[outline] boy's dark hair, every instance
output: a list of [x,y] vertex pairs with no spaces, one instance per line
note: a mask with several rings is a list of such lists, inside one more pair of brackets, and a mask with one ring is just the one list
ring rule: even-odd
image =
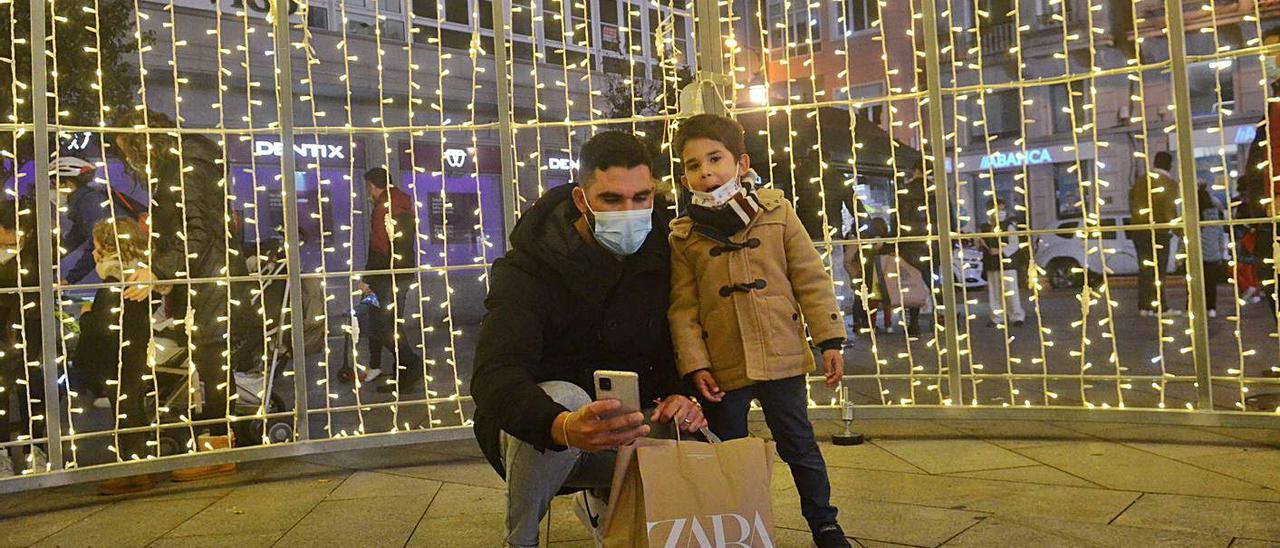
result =
[[685,145],[690,139],[703,138],[713,140],[721,143],[733,156],[735,161],[746,153],[744,131],[741,125],[734,119],[712,114],[699,114],[681,122],[672,142],[672,153],[678,160],[681,156]]
[[644,165],[652,172],[652,157],[646,144],[636,136],[629,133],[618,131],[607,131],[596,134],[582,146],[579,156],[579,173],[578,184],[584,188],[594,181],[595,171],[619,167],[629,169]]
[[371,184],[380,189],[386,189],[390,184],[390,180],[389,175],[386,169],[381,167],[376,167],[366,171],[363,176],[363,180],[367,183]]
[[1168,171],[1172,166],[1172,155],[1166,151],[1159,151],[1154,155],[1153,162],[1153,166],[1156,168]]

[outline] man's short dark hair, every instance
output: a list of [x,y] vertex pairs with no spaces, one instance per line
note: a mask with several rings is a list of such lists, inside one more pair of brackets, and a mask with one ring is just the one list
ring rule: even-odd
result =
[[1153,166],[1158,169],[1166,170],[1167,171],[1171,169],[1172,165],[1172,155],[1166,151],[1159,151],[1154,155],[1153,162]]
[[619,167],[629,169],[644,165],[652,171],[652,159],[647,145],[635,135],[619,131],[607,131],[596,134],[582,146],[579,157],[579,173],[578,184],[584,187],[593,182],[595,171]]
[[386,169],[381,167],[375,167],[365,172],[363,176],[364,181],[380,189],[386,189],[390,184],[390,180],[389,175]]
[[681,156],[685,145],[690,139],[703,138],[713,140],[722,144],[734,157],[734,162],[746,152],[744,131],[741,125],[734,119],[712,114],[699,114],[682,121],[673,139],[672,150],[678,160]]

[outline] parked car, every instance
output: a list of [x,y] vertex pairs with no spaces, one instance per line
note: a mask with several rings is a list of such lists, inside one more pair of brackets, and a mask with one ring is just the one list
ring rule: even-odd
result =
[[[1100,235],[1101,245],[1098,237],[1089,238],[1088,253],[1079,233],[1055,234],[1042,235],[1036,239],[1035,258],[1038,265],[1044,269],[1048,283],[1054,288],[1079,287],[1084,281],[1084,274],[1079,268],[1087,264],[1090,282],[1100,282],[1103,271],[1103,254],[1105,254],[1106,271],[1108,275],[1136,275],[1138,271],[1138,258],[1134,244],[1127,230],[1106,231]],[[1177,272],[1180,261],[1178,257],[1182,240],[1175,234],[1170,243],[1171,252],[1165,272]],[[1130,222],[1127,216],[1102,217],[1100,224],[1104,227],[1125,226]],[[1067,220],[1059,223],[1056,228],[1064,230],[1081,228],[1081,220]]]

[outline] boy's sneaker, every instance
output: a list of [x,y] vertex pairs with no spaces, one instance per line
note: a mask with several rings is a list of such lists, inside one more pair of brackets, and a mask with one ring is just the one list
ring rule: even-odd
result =
[[813,533],[813,537],[815,544],[818,548],[851,548],[851,544],[845,536],[841,527],[837,524],[833,523],[819,527]]
[[594,545],[598,548],[603,546],[603,518],[607,505],[607,501],[596,496],[590,489],[572,495],[575,502],[574,509],[575,514],[582,523],[591,532]]

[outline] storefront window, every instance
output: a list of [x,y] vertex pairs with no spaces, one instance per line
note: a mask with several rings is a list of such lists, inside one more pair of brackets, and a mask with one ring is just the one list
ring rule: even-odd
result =
[[1080,191],[1080,172],[1088,173],[1091,168],[1091,162],[1081,161],[1079,170],[1074,169],[1077,164],[1073,162],[1066,162],[1053,164],[1056,210],[1059,219],[1078,218],[1082,216],[1083,197]]

